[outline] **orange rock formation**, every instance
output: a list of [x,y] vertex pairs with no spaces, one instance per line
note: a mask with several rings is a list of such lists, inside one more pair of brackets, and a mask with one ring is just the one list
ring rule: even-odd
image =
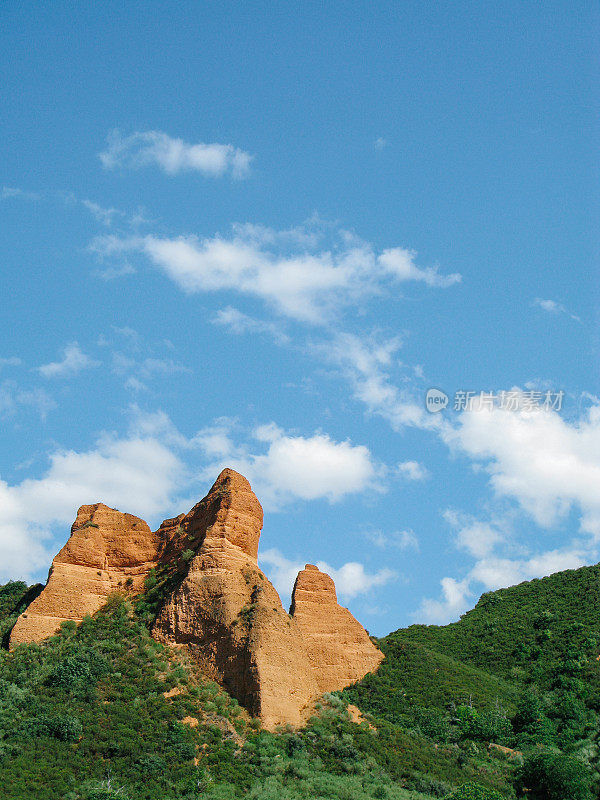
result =
[[19,617],[11,634],[10,647],[23,642],[38,642],[55,633],[63,621],[70,620],[80,622],[85,615],[95,613],[106,601],[108,594],[126,586],[140,590],[147,572],[157,563],[159,549],[159,539],[156,533],[152,533],[146,522],[130,514],[125,514],[99,503],[80,507],[71,531],[71,537],[53,560],[46,586],[41,593]]
[[11,636],[11,647],[25,641],[39,641],[55,632],[63,620],[79,620],[101,608],[111,590],[122,589],[140,590],[150,569],[158,566],[169,574],[172,588],[153,626],[153,636],[166,643],[187,648],[207,675],[218,681],[269,729],[281,723],[302,724],[320,693],[343,688],[377,667],[383,656],[348,610],[338,605],[333,580],[310,564],[296,579],[290,615],[283,609],[279,595],[257,565],[258,544],[263,520],[263,511],[246,478],[227,468],[221,473],[207,496],[187,514],[166,520],[154,534],[144,521],[99,504],[80,508],[68,542],[54,559],[46,588],[18,619]]

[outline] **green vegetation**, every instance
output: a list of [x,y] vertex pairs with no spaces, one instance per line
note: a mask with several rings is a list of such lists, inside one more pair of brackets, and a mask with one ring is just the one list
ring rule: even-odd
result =
[[38,595],[41,591],[43,587],[39,584],[29,587],[23,582],[19,581],[12,581],[0,587],[0,641],[2,647],[7,647],[9,634],[19,615]]
[[[59,633],[40,645],[21,645],[12,652],[0,649],[0,773],[3,799],[12,800],[201,800],[319,800],[323,799],[454,800],[591,800],[599,795],[600,635],[600,568],[585,568],[488,594],[457,623],[443,627],[417,625],[391,634],[378,642],[387,657],[377,672],[341,693],[326,695],[306,728],[268,733],[220,688],[200,675],[184,653],[172,651],[153,640],[148,631],[167,595],[181,579],[179,561],[148,574],[143,594],[133,599],[114,594],[102,610],[79,625],[64,622]],[[0,589],[0,631],[5,641],[17,615],[40,590],[13,581]],[[352,722],[346,704],[358,705],[366,720],[359,724]],[[240,615],[241,624],[254,613],[251,602]]]
[[[343,692],[345,697],[375,718],[417,732],[437,743],[453,743],[467,750],[489,741],[510,748],[515,752],[494,748],[493,752],[510,763],[511,780],[517,792],[525,792],[529,798],[572,800],[598,796],[600,785],[600,565],[562,573],[483,595],[475,608],[464,615],[459,622],[442,627],[417,625],[393,633],[378,642],[387,657],[377,673]],[[478,777],[477,783],[492,785]]]
[[528,795],[531,800],[581,800],[593,800],[597,795],[593,793],[591,778],[589,772],[579,760],[559,753],[537,753],[526,760],[520,775],[520,785],[528,789]]
[[469,783],[460,787],[447,798],[447,800],[502,800],[502,796],[497,792],[473,783]]

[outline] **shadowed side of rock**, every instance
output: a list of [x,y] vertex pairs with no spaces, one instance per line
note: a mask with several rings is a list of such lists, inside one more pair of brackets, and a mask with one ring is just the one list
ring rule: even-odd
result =
[[125,514],[99,503],[80,507],[68,541],[53,560],[47,583],[42,592],[18,618],[10,637],[11,648],[22,642],[38,642],[56,633],[62,622],[68,620],[80,622],[85,615],[94,613],[100,609],[111,592],[121,588],[141,589],[146,575],[157,562],[160,544],[158,535],[151,532],[146,522],[130,514]]
[[338,604],[334,582],[331,577],[313,565],[308,565],[298,574],[293,591],[290,612],[303,637],[304,644],[317,680],[320,693],[339,690],[359,680],[378,666],[384,657],[380,650],[372,643],[366,631],[347,609]]

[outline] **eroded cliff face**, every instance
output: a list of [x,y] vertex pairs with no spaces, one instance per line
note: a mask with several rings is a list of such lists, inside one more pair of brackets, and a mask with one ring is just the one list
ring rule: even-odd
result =
[[125,514],[99,503],[80,507],[68,541],[54,558],[46,586],[41,593],[17,620],[10,637],[11,648],[23,642],[39,642],[55,633],[63,621],[70,620],[80,622],[85,615],[94,613],[100,609],[111,592],[120,589],[141,590],[145,576],[159,559],[160,539],[156,533],[152,533],[146,522],[130,514]]
[[285,611],[275,589],[257,565],[257,553],[264,512],[245,477],[227,468],[220,474],[210,491],[188,514],[165,520],[155,533],[142,520],[100,504],[80,507],[69,541],[54,560],[46,587],[18,620],[11,636],[11,647],[22,642],[39,641],[56,632],[62,620],[79,620],[99,609],[113,590],[141,591],[145,577],[152,568],[169,575],[172,587],[151,630],[156,638],[171,645],[185,647],[206,674],[219,682],[268,728],[285,723],[303,724],[320,694],[345,687],[377,667],[383,656],[348,610],[338,605],[333,580],[310,564],[297,576],[290,615]]

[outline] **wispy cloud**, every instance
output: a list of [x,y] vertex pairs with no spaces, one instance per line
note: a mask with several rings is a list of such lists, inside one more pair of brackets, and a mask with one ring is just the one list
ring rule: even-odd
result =
[[0,417],[10,417],[15,415],[21,408],[30,408],[37,412],[41,419],[45,419],[48,413],[56,408],[56,402],[42,389],[38,387],[31,389],[26,389],[18,385],[15,381],[9,380],[4,380],[0,386]]
[[7,366],[19,366],[22,364],[22,360],[17,357],[0,357],[0,370]]
[[77,342],[72,342],[65,347],[63,351],[63,356],[60,361],[52,362],[41,366],[37,369],[45,378],[60,378],[72,376],[80,372],[85,369],[99,366],[100,362],[93,359],[83,352]]
[[218,310],[212,318],[212,322],[227,329],[230,333],[241,335],[247,333],[251,333],[266,334],[279,343],[289,343],[290,337],[282,331],[280,326],[277,323],[256,319],[246,314],[231,306],[227,306],[226,308]]
[[24,190],[18,187],[3,186],[0,192],[0,199],[5,200],[17,198],[33,201],[40,199],[40,195],[38,193]]
[[395,355],[402,345],[399,337],[383,338],[377,335],[363,336],[342,332],[335,335],[331,340],[314,345],[312,350],[325,361],[338,367],[352,386],[354,397],[365,405],[369,412],[384,418],[394,430],[400,430],[406,426],[434,430],[443,425],[443,421],[436,416],[427,413],[421,400],[416,398],[416,394],[410,387],[400,388],[391,379],[390,372],[396,361]]
[[218,236],[202,239],[192,236],[167,238],[149,235],[144,237],[124,237],[110,236],[96,237],[90,248],[102,258],[121,257],[127,253],[141,253],[187,293],[233,291],[243,295],[260,298],[282,315],[313,325],[329,324],[345,307],[361,305],[370,297],[391,291],[395,284],[418,281],[431,287],[442,288],[459,282],[459,274],[442,275],[436,267],[420,267],[415,264],[416,253],[400,248],[392,248],[376,253],[372,246],[346,231],[329,227],[321,234],[328,237],[328,247],[321,243],[316,224],[312,223],[306,228],[312,237],[302,244],[298,244],[298,230],[293,238],[255,226],[235,226],[230,238]]
[[111,207],[107,208],[89,200],[85,199],[80,202],[91,213],[96,220],[107,227],[110,227],[115,217],[120,217],[124,216],[124,213],[118,209]]
[[119,264],[109,266],[102,270],[98,270],[95,274],[100,278],[106,281],[115,280],[130,275],[134,274],[138,271],[127,261],[125,260]]
[[550,299],[534,298],[533,305],[542,309],[548,313],[556,315],[565,314],[575,321],[581,322],[581,318],[577,315],[573,314],[562,304]]
[[394,548],[402,551],[407,550],[419,550],[419,540],[415,533],[411,528],[406,530],[396,531],[389,533],[385,533],[380,530],[369,530],[365,532],[366,539],[380,549]]
[[106,169],[131,168],[135,169],[150,166],[157,166],[170,177],[182,172],[196,171],[208,176],[216,177],[229,173],[235,178],[244,178],[249,174],[250,166],[253,157],[248,153],[229,144],[203,143],[189,144],[178,138],[174,138],[163,132],[155,131],[136,132],[129,136],[124,136],[118,131],[114,131],[107,137],[108,148],[99,156]]

